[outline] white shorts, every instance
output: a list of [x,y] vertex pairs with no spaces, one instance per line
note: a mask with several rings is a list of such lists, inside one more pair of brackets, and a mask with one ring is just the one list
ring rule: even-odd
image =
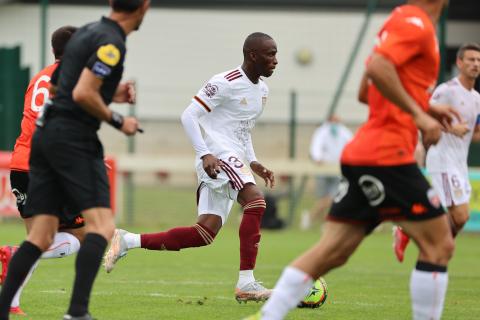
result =
[[431,178],[431,183],[434,188],[437,192],[440,198],[441,202],[444,207],[449,207],[453,205],[459,205],[469,203],[471,194],[471,186],[468,177],[456,170],[449,170],[449,172],[438,172],[430,174]]
[[243,189],[244,185],[248,183],[255,184],[255,180],[253,175],[248,166],[241,161],[237,156],[231,154],[219,158],[223,163],[221,170],[216,179],[210,178],[203,168],[203,161],[197,158],[196,168],[199,185],[197,193],[198,215],[207,214],[214,214],[222,217],[222,225],[226,222],[229,214],[235,200],[237,200],[238,192]]

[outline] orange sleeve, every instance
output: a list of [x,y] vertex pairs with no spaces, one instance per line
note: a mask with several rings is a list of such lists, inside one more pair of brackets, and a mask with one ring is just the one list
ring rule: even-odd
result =
[[386,57],[397,67],[402,65],[423,51],[423,47],[425,43],[426,26],[422,19],[418,17],[406,17],[402,16],[393,19],[379,35],[379,44],[375,47],[374,51]]

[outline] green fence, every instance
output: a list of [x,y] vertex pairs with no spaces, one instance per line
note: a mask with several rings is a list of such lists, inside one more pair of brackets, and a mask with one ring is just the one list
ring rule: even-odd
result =
[[20,47],[12,48],[0,48],[0,137],[0,150],[12,150],[16,139],[20,130],[20,126],[23,110],[24,93],[28,84],[30,75],[29,68],[22,68],[20,65]]

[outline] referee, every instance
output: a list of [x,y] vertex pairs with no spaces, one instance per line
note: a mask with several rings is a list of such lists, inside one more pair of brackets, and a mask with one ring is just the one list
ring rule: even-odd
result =
[[[77,256],[75,280],[68,313],[62,319],[93,320],[88,311],[90,294],[105,248],[115,229],[114,218],[110,208],[109,186],[104,162],[103,147],[96,134],[103,120],[127,135],[133,135],[139,130],[137,120],[132,117],[125,117],[108,109],[110,102],[133,102],[135,95],[132,85],[128,83],[119,84],[123,73],[126,36],[140,27],[151,0],[110,0],[112,10],[108,18],[104,17],[99,21],[85,25],[76,32],[67,45],[58,73],[56,93],[52,103],[45,107],[43,115],[37,122],[37,129],[33,137],[30,161],[30,182],[25,210],[33,219],[31,232],[11,260],[7,277],[0,294],[0,320],[7,320],[11,301],[30,269],[41,255],[51,244],[58,227],[60,218],[73,218],[65,215],[81,213],[85,219],[86,236]],[[66,205],[70,208],[66,214],[63,209]]]

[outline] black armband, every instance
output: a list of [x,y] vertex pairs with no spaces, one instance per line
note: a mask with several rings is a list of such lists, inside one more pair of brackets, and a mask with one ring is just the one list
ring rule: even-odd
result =
[[112,110],[112,115],[110,120],[109,123],[111,125],[115,128],[119,130],[122,128],[124,122],[124,118],[120,113],[113,111]]

